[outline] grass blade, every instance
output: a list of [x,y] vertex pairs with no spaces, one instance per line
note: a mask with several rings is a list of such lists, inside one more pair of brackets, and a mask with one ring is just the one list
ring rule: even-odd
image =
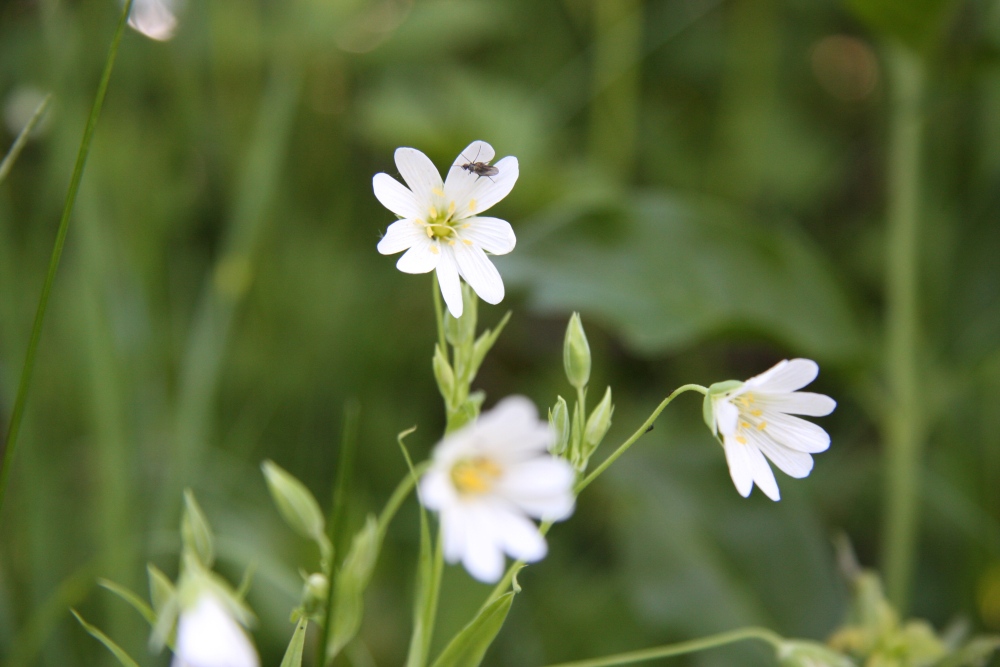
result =
[[0,164],[0,184],[5,180],[25,145],[31,133],[43,116],[53,96],[49,93],[39,104],[28,121],[15,140]]
[[126,0],[115,31],[102,76],[85,129],[69,186],[46,277],[39,300],[13,410],[4,446],[3,460],[0,464],[0,509],[2,506],[10,476],[11,465],[16,449],[17,440],[27,400],[47,306],[65,242],[71,215],[76,199],[97,122],[101,112],[120,44],[131,8],[133,0]]
[[138,663],[133,659],[119,646],[99,629],[85,621],[75,609],[70,610],[76,619],[85,630],[93,637],[102,643],[115,657],[123,667],[139,667]]

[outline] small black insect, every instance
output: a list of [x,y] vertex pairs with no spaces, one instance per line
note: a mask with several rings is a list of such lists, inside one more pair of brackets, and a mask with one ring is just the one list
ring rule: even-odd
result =
[[479,154],[478,151],[476,157],[471,161],[461,165],[461,168],[480,177],[489,177],[492,181],[492,177],[499,174],[499,169],[496,167],[491,165],[487,162],[482,162],[478,161]]

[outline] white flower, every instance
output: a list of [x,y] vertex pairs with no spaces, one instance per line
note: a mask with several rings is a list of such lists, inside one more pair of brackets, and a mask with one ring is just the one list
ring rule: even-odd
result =
[[826,395],[797,391],[816,379],[819,370],[816,362],[806,359],[783,360],[767,371],[730,390],[712,395],[713,433],[721,433],[731,477],[739,493],[745,497],[749,496],[754,483],[772,500],[780,500],[777,483],[765,456],[781,470],[793,478],[805,478],[811,471],[814,463],[811,454],[825,451],[830,445],[829,435],[821,427],[792,415],[823,416],[831,414],[837,403]]
[[210,592],[201,592],[192,608],[182,611],[178,622],[175,655],[171,667],[259,667],[259,661],[255,648],[242,627],[233,616],[222,601]]
[[478,175],[464,166],[489,164],[495,156],[493,148],[484,141],[475,141],[463,151],[449,170],[444,183],[429,157],[414,148],[398,148],[395,153],[396,166],[409,188],[385,173],[376,174],[373,180],[374,194],[385,207],[401,218],[389,226],[377,247],[384,256],[407,250],[397,262],[397,268],[405,273],[418,274],[436,270],[441,292],[453,317],[461,316],[463,308],[459,276],[463,278],[485,302],[497,304],[504,298],[504,286],[499,273],[485,254],[503,255],[513,250],[516,240],[510,224],[504,220],[479,215],[501,200],[511,191],[518,177],[518,160],[510,155],[498,161],[488,175]]
[[420,481],[420,499],[426,507],[439,512],[443,535],[445,559],[451,563],[461,561],[472,576],[484,582],[496,582],[504,571],[504,553],[523,561],[534,562],[543,558],[548,550],[545,540],[528,516],[553,521],[567,518],[575,508],[572,488],[575,478],[574,469],[564,460],[546,453],[555,436],[547,422],[539,420],[534,404],[524,397],[514,396],[501,401],[492,411],[484,414],[475,422],[447,436],[435,449],[431,467]]
[[129,26],[146,36],[157,41],[165,41],[173,38],[177,25],[177,20],[174,10],[175,0],[134,0],[128,21]]

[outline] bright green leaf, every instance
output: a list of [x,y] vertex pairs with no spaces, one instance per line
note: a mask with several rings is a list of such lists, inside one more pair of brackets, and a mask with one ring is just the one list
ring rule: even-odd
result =
[[133,659],[119,646],[99,629],[85,621],[76,610],[70,610],[81,626],[93,637],[99,641],[111,652],[121,665],[125,667],[139,667],[137,662]]
[[507,592],[481,611],[479,615],[458,634],[452,640],[432,667],[478,667],[482,661],[485,654],[503,625],[511,606],[515,592]]

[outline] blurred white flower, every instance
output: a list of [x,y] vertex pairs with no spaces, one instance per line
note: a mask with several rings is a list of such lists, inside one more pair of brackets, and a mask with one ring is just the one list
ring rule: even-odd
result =
[[259,667],[259,660],[255,649],[243,628],[226,607],[215,595],[209,592],[201,592],[192,607],[182,611],[178,622],[175,653],[172,667]]
[[444,543],[444,558],[451,563],[461,561],[472,576],[483,582],[497,582],[504,570],[504,553],[527,562],[536,562],[546,556],[547,544],[530,517],[553,521],[567,518],[575,508],[572,488],[575,478],[574,469],[564,460],[547,453],[555,434],[547,422],[539,420],[535,406],[526,397],[514,396],[501,401],[493,410],[483,414],[477,421],[447,436],[435,449],[431,467],[421,480],[419,489],[421,501],[428,508],[439,512]]
[[821,427],[792,415],[823,416],[831,414],[837,403],[826,395],[797,391],[812,382],[818,374],[818,364],[808,359],[783,360],[767,371],[727,391],[712,395],[713,433],[721,433],[731,477],[739,493],[748,497],[755,482],[771,500],[781,499],[774,474],[764,457],[768,458],[781,470],[793,478],[805,478],[811,471],[814,463],[811,454],[825,451],[830,445],[829,435]]
[[466,148],[451,167],[444,182],[429,158],[414,148],[398,148],[395,153],[395,163],[408,188],[387,174],[377,173],[373,180],[374,193],[380,202],[401,219],[391,224],[376,248],[385,256],[407,250],[397,262],[397,268],[405,273],[418,274],[436,270],[441,292],[451,314],[456,318],[462,315],[463,308],[459,276],[465,279],[481,299],[493,305],[504,298],[504,286],[500,274],[487,257],[486,252],[498,255],[509,253],[517,242],[510,224],[502,219],[478,216],[501,200],[511,191],[518,177],[518,160],[512,156],[505,157],[493,165],[489,165],[495,155],[493,148],[483,141],[475,141]]
[[134,0],[128,21],[129,26],[146,36],[157,41],[167,41],[173,37],[177,26],[177,20],[175,12],[175,0]]

